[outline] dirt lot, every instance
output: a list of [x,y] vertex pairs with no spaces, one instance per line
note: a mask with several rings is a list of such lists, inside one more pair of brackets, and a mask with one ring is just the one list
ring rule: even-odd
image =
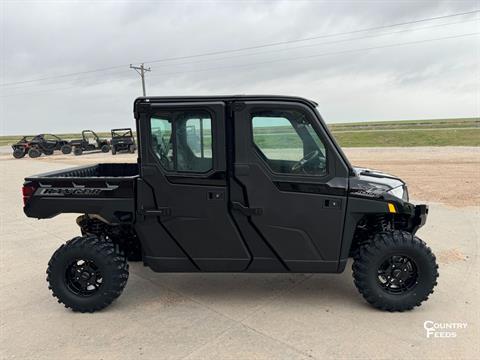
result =
[[415,199],[441,203],[459,207],[464,206],[478,206],[480,202],[480,153],[480,147],[423,147],[419,148],[356,148],[344,149],[352,164],[377,169],[397,175],[407,182],[411,197]]
[[[403,177],[409,184],[412,197],[430,202],[431,209],[427,225],[418,232],[436,253],[440,267],[439,283],[429,301],[413,311],[404,313],[383,313],[368,306],[354,288],[349,268],[341,275],[281,274],[156,274],[136,262],[131,265],[129,282],[123,294],[112,306],[101,312],[93,314],[72,313],[57,304],[48,291],[45,280],[46,265],[52,253],[60,244],[78,234],[73,215],[62,215],[53,219],[39,221],[25,217],[22,212],[20,188],[23,178],[28,175],[92,162],[135,161],[135,155],[120,155],[90,154],[79,157],[58,155],[48,158],[15,160],[8,154],[0,154],[0,355],[1,359],[135,359],[227,359],[296,359],[381,358],[480,359],[479,337],[479,274],[478,249],[480,236],[479,187],[478,181],[480,168],[479,148],[434,148],[384,149],[346,149],[353,164],[385,170]],[[424,324],[428,320],[439,323],[466,322],[468,327],[457,331],[456,338],[426,338]]]

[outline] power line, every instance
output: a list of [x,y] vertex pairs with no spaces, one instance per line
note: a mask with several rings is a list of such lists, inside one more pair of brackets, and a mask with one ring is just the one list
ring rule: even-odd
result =
[[[474,14],[480,12],[480,10],[476,10],[472,11],[433,17],[398,23],[355,30],[351,31],[328,34],[316,36],[300,39],[283,41],[263,44],[259,45],[240,48],[227,50],[214,51],[189,55],[177,57],[165,58],[144,62],[145,63],[154,63],[180,60],[198,57],[203,57],[228,53],[237,52],[275,46],[307,41],[318,39],[371,31],[388,28],[418,23],[422,22],[431,21],[447,18]],[[35,79],[19,81],[7,83],[2,83],[1,86],[8,86],[41,81],[78,75],[107,71],[124,67],[130,64],[126,64],[124,65],[118,65],[78,72],[64,74],[44,77]]]
[[69,79],[70,78],[65,78],[61,80],[44,82],[37,84],[33,83],[29,84],[14,84],[15,86],[6,87],[1,90],[16,90],[20,89],[21,90],[26,88],[37,87],[41,87],[58,84],[67,83],[74,81],[88,81],[89,78],[93,76],[98,77],[108,77],[113,75],[126,74],[128,73],[131,74],[131,70],[121,70],[123,71],[118,71],[100,74],[96,73],[92,73],[81,75],[77,75],[76,77]]
[[233,52],[237,52],[281,45],[291,44],[292,43],[308,41],[324,38],[353,34],[363,32],[376,30],[423,22],[436,20],[446,18],[467,15],[480,12],[480,10],[473,11],[448,15],[422,19],[406,22],[398,23],[387,25],[344,32],[341,32],[323,35],[316,36],[300,39],[269,43],[265,44],[240,48],[227,50],[216,51],[196,54],[184,56],[167,58],[149,61],[145,61],[145,63],[155,63],[169,61],[186,59],[196,57],[200,57],[216,55]]
[[[273,49],[265,51],[251,53],[231,55],[231,56],[209,59],[197,60],[179,63],[160,65],[161,66],[177,66],[202,63],[214,61],[218,61],[247,56],[253,56],[288,51],[305,48],[309,48],[323,45],[327,45],[346,42],[350,42],[356,40],[360,40],[392,35],[402,33],[422,30],[436,28],[453,25],[462,24],[469,22],[474,22],[479,21],[476,19],[469,20],[452,22],[420,27],[418,28],[411,28],[395,31],[383,32],[383,33],[343,39],[303,45],[279,49]],[[58,84],[72,81],[74,79],[62,79],[64,80],[50,82],[42,84],[19,84],[12,89],[23,89],[27,87],[32,87]],[[118,71],[111,73],[103,74],[103,76],[113,74],[119,74],[130,73],[126,70],[124,71]],[[95,75],[96,76],[100,76],[95,73],[89,73],[84,75],[81,79]]]
[[105,71],[121,68],[122,68],[129,65],[127,64],[125,65],[121,65],[102,68],[85,71],[52,76],[51,76],[29,80],[20,81],[7,83],[2,83],[1,86],[9,86],[11,85],[27,83],[41,81],[52,79],[68,77],[77,75],[86,74]]
[[249,63],[249,64],[227,66],[210,68],[198,70],[184,71],[164,73],[158,73],[157,75],[153,75],[150,77],[155,77],[165,75],[170,75],[186,73],[192,73],[234,68],[248,67],[252,66],[269,64],[273,63],[307,59],[320,57],[332,55],[336,55],[367,51],[379,49],[390,48],[400,46],[411,45],[430,42],[458,38],[467,37],[476,35],[480,35],[480,31],[475,33],[471,33],[463,34],[452,36],[429,39],[407,42],[386,45],[340,51],[330,52],[299,57],[295,57],[286,59],[277,59],[268,61],[258,62]]
[[[284,62],[308,59],[334,55],[338,55],[380,49],[390,48],[400,46],[413,45],[430,42],[466,37],[472,36],[480,34],[480,31],[475,33],[469,33],[452,36],[420,40],[386,45],[340,51],[309,55],[308,56],[296,57],[284,59],[277,59],[268,61],[249,63],[249,64],[225,66],[186,71],[159,73],[156,75],[152,75],[151,77],[189,73],[205,72],[212,71],[235,68],[242,68],[260,65],[264,65],[279,62]],[[0,97],[20,96],[25,94],[18,93],[16,94],[4,95]],[[48,91],[64,90],[62,89],[49,89]],[[92,85],[101,83],[109,82],[107,81],[93,83]],[[77,88],[75,87],[70,87],[65,89]],[[32,93],[42,93],[42,91]]]
[[[429,26],[419,28],[407,29],[391,32],[387,32],[379,34],[370,35],[345,39],[324,42],[290,47],[282,49],[276,49],[258,52],[243,54],[234,55],[226,57],[217,58],[178,63],[165,65],[159,65],[162,66],[174,66],[194,64],[235,58],[247,56],[252,56],[273,53],[288,51],[299,49],[339,43],[374,38],[381,36],[393,35],[406,32],[422,30],[426,29],[435,28],[442,26],[464,23],[465,22],[454,22],[451,23]],[[475,21],[479,21],[475,19],[476,20],[468,20],[468,22]]]

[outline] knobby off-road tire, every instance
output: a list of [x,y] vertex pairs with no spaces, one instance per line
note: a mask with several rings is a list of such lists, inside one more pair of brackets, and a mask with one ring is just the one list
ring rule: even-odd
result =
[[23,149],[18,148],[13,151],[13,157],[17,159],[23,158],[26,154],[24,149]]
[[114,146],[113,145],[111,149],[112,155],[116,155],[117,151],[116,152],[116,147]]
[[43,150],[43,153],[48,156],[52,155],[54,154],[54,150],[50,149],[47,149]]
[[112,303],[116,298],[120,296],[128,280],[128,264],[125,256],[119,247],[108,241],[90,235],[74,238],[63,245],[55,252],[49,262],[47,270],[47,281],[53,296],[57,298],[59,303],[63,303],[66,308],[81,312],[92,312],[103,309]]
[[128,149],[129,153],[133,153],[131,154],[135,153],[135,145],[129,145]]
[[110,146],[106,144],[101,147],[101,151],[104,153],[108,153],[110,150]]
[[78,147],[74,147],[73,151],[74,155],[78,156],[82,155],[83,151],[82,148]]
[[66,144],[61,147],[61,152],[66,155],[71,153],[72,151],[72,146],[71,146],[67,144]]
[[355,254],[352,268],[353,272],[354,282],[359,291],[368,303],[379,309],[393,312],[409,310],[416,306],[420,306],[423,301],[427,300],[437,282],[438,274],[438,266],[434,255],[429,247],[420,239],[407,232],[399,231],[377,233],[373,240],[361,246]]
[[30,148],[28,152],[29,157],[32,158],[36,158],[40,157],[42,153],[39,149],[35,148]]

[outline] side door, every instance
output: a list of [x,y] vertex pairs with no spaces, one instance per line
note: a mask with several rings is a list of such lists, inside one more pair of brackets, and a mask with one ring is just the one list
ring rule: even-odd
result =
[[250,101],[235,104],[234,120],[235,152],[234,177],[243,185],[246,196],[245,203],[240,206],[250,210],[244,214],[250,218],[250,223],[261,235],[289,271],[298,272],[335,272],[338,264],[346,205],[347,182],[348,170],[323,127],[315,110],[304,104],[287,102],[263,102]]
[[139,120],[140,130],[141,166],[142,180],[139,184],[138,206],[145,219],[138,228],[144,241],[147,263],[159,271],[242,271],[248,266],[251,257],[229,212],[226,172],[225,121],[225,105],[220,102],[206,103],[152,104],[148,113],[142,113]]

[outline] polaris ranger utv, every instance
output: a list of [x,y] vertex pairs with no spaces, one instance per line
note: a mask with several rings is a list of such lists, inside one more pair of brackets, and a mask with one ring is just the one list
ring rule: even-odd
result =
[[73,147],[73,153],[77,156],[82,155],[84,151],[91,151],[100,150],[104,153],[110,152],[110,146],[108,140],[100,138],[94,131],[90,130],[83,130],[81,134],[83,138],[70,141],[70,146]]
[[23,188],[24,211],[27,216],[40,219],[51,218],[62,213],[80,213],[77,222],[83,234],[65,243],[53,254],[47,269],[49,287],[58,301],[75,311],[92,312],[104,308],[120,295],[128,279],[128,260],[139,260],[156,272],[256,272],[339,273],[344,271],[349,257],[353,257],[354,284],[368,302],[377,308],[390,311],[408,310],[421,304],[433,291],[438,275],[436,260],[430,248],[414,234],[425,223],[428,211],[427,205],[411,205],[405,183],[394,176],[352,166],[320,117],[314,102],[300,98],[279,96],[207,97],[144,97],[136,99],[134,106],[139,148],[138,163],[112,163],[81,167],[47,173],[26,178]]
[[117,152],[123,151],[127,151],[130,153],[135,153],[136,146],[133,134],[131,128],[120,128],[116,129],[111,129],[111,147],[112,155],[116,155]]

